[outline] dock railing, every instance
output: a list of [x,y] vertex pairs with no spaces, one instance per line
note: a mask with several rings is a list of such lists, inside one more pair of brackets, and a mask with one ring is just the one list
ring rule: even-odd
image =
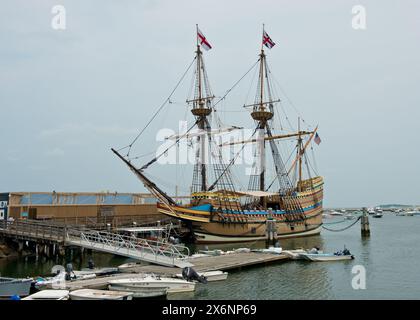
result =
[[180,261],[186,260],[190,254],[189,248],[182,245],[175,245],[167,242],[144,239],[119,234],[93,230],[89,230],[67,229],[66,234],[66,242],[79,245],[83,247],[90,248],[115,254],[135,258],[146,261],[166,264],[169,260],[173,266],[175,265]]
[[0,229],[1,233],[10,235],[15,237],[28,238],[41,239],[61,242],[65,242],[65,229],[62,225],[56,224],[46,223],[30,220],[24,220],[18,219],[16,220],[4,220],[0,222]]

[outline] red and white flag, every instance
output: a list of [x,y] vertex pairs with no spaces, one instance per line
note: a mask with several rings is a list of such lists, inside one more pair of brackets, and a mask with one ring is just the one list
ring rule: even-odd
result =
[[263,45],[264,45],[270,49],[273,47],[274,47],[275,44],[267,33],[267,32],[264,31],[263,35],[263,39],[262,41]]
[[207,41],[205,36],[204,35],[201,31],[201,30],[197,28],[197,35],[199,44],[206,50],[210,50],[212,47],[208,41]]

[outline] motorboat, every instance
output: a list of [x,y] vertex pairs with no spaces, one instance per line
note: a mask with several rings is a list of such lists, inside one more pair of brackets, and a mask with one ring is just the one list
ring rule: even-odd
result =
[[131,278],[111,280],[109,282],[108,280],[109,288],[113,290],[119,290],[123,291],[127,290],[131,290],[135,295],[140,297],[153,296],[164,295],[168,293],[185,292],[194,291],[196,283],[195,282],[187,281],[182,279],[162,277],[153,275],[145,275],[144,277],[138,278]]
[[[206,278],[207,282],[211,282],[216,281],[226,280],[228,276],[228,274],[229,273],[218,270],[214,271],[200,272],[197,272],[199,276],[202,276]],[[182,274],[176,274],[176,277],[181,279],[183,278]]]
[[400,212],[399,212],[395,215],[400,216],[414,216],[414,213],[411,211],[402,211]]
[[275,247],[271,246],[267,249],[254,249],[250,251],[254,252],[265,253],[277,254],[281,254],[282,252],[282,248],[280,247]]
[[133,296],[133,292],[129,292],[113,291],[107,290],[85,289],[78,289],[80,290],[71,291],[69,294],[71,300],[132,300]]
[[375,212],[375,215],[374,213],[372,217],[375,218],[380,218],[384,215],[383,214],[379,212]]
[[45,290],[39,291],[22,299],[23,300],[68,300],[69,298],[69,291],[67,290],[56,290],[53,289],[49,290]]
[[355,219],[355,216],[354,215],[349,213],[350,214],[348,214],[343,217],[347,220],[351,220]]
[[299,255],[307,260],[319,262],[336,261],[346,260],[350,260],[354,259],[354,255],[338,255],[326,253],[322,254],[315,254],[303,253]]
[[333,211],[335,210],[331,211],[330,211],[329,215],[334,216],[343,216],[343,212]]
[[31,278],[23,279],[4,277],[0,277],[0,297],[24,296],[28,296],[30,292],[31,285],[33,281],[33,279]]
[[350,260],[354,259],[354,257],[350,252],[348,249],[344,248],[344,250],[335,252],[336,253],[324,253],[321,251],[314,252],[313,250],[310,251],[305,253],[301,253],[299,256],[304,259],[311,261],[318,262],[339,261],[344,260]]
[[299,256],[303,253],[307,253],[307,251],[303,249],[296,249],[294,250],[283,250],[282,253],[286,255],[293,260],[296,260],[303,259],[303,257]]

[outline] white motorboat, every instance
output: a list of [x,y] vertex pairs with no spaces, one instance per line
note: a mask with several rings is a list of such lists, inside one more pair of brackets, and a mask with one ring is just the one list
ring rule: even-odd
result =
[[319,254],[301,253],[300,256],[301,257],[305,259],[310,261],[321,262],[334,261],[349,260],[354,259],[354,255],[343,255],[327,254],[329,253],[323,254]]
[[[216,281],[226,280],[228,276],[228,274],[229,273],[218,270],[214,271],[200,272],[197,272],[199,276],[203,276],[206,278],[207,282],[211,282]],[[176,277],[182,279],[184,279],[183,278],[182,274],[176,274]]]
[[383,214],[379,212],[375,212],[375,215],[374,213],[372,217],[375,218],[380,218],[384,215]]
[[415,216],[420,215],[420,211],[418,210],[409,210],[411,211],[406,211],[406,215],[411,216]]
[[128,292],[114,291],[106,290],[84,289],[78,289],[80,290],[71,291],[69,294],[71,300],[132,300],[133,296],[133,292]]
[[414,216],[413,212],[411,211],[401,211],[403,212],[399,212],[395,215],[400,216]]
[[109,281],[108,283],[113,290],[131,290],[140,295],[150,293],[144,288],[153,288],[157,291],[166,289],[167,294],[168,293],[185,292],[194,291],[196,283],[187,281],[182,279],[170,278],[156,276],[150,275],[146,275],[142,278],[134,278],[118,279]]
[[69,298],[69,291],[67,290],[42,290],[24,298],[21,300],[68,300]]
[[293,250],[283,250],[282,253],[286,255],[290,258],[294,260],[304,259],[302,258],[304,257],[299,256],[303,253],[307,253],[308,252],[303,249],[297,249]]
[[330,213],[328,213],[332,216],[343,216],[343,213],[342,212],[334,211],[330,211]]
[[266,253],[277,254],[281,254],[282,252],[282,248],[280,247],[275,247],[271,246],[267,249],[253,249],[250,251],[255,252]]
[[22,279],[4,277],[0,277],[0,297],[24,296],[28,296],[30,292],[31,284],[33,280],[32,278]]

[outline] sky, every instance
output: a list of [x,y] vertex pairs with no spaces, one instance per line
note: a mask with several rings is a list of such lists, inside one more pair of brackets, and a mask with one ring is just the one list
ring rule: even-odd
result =
[[[325,178],[324,207],[367,206],[390,203],[419,204],[420,154],[419,142],[420,96],[420,3],[416,0],[394,1],[267,0],[257,1],[189,1],[183,0],[171,1],[41,0],[35,1],[3,0],[0,5],[0,108],[1,168],[0,191],[96,191],[145,192],[143,185],[109,149],[126,146],[143,127],[169,94],[194,57],[195,43],[195,27],[197,23],[214,48],[204,54],[212,91],[220,98],[255,62],[259,54],[262,23],[276,44],[275,48],[266,51],[271,70],[285,95],[281,97],[293,123],[299,114],[311,127],[318,125],[322,142],[315,150],[318,173]],[[178,129],[178,121],[186,118],[185,104],[191,79],[189,74],[180,89],[136,144],[136,155],[151,154],[160,143],[156,141],[156,134],[163,128]],[[228,113],[223,110],[242,110],[252,78],[244,80],[221,105],[220,114],[224,122],[252,126],[247,112]],[[158,166],[151,169],[151,175],[172,195],[175,185],[189,185],[188,168],[174,165]],[[66,11],[66,27],[63,31],[52,28],[52,7],[62,4]],[[352,7],[361,4],[366,10],[366,29],[352,28]],[[145,162],[151,158],[145,156],[139,160]]]

